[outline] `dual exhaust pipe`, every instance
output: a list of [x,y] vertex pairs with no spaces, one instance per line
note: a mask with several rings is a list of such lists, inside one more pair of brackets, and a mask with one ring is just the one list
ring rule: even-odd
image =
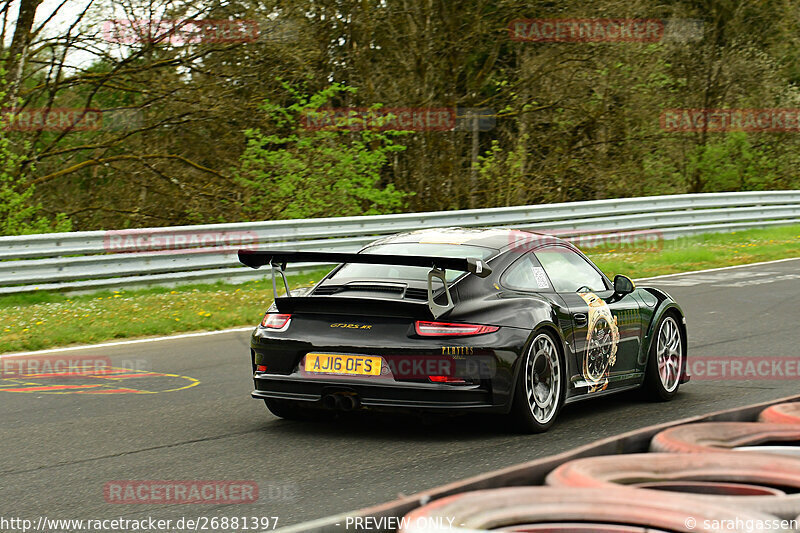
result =
[[350,411],[357,409],[360,405],[360,401],[356,395],[350,394],[334,393],[323,396],[322,401],[323,406],[328,409],[333,409],[337,410]]

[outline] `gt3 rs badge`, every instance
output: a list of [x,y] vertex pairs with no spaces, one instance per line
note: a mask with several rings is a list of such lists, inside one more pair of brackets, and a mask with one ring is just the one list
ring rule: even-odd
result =
[[587,304],[589,309],[585,354],[583,360],[583,377],[589,384],[589,393],[601,391],[607,388],[610,369],[615,364],[619,340],[619,332],[616,318],[612,314],[606,302],[593,293],[578,293]]

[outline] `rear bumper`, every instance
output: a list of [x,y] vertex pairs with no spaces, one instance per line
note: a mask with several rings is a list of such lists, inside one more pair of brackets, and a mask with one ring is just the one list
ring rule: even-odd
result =
[[254,377],[255,389],[250,395],[255,399],[280,399],[306,402],[310,406],[322,406],[322,398],[327,395],[341,393],[355,394],[358,398],[360,406],[365,408],[382,409],[434,410],[452,412],[462,411],[467,412],[481,411],[496,412],[504,412],[508,410],[506,406],[492,404],[492,393],[478,385],[455,386],[435,384],[394,382],[389,383],[343,382],[335,380],[309,379],[292,376],[256,373]]
[[[416,336],[413,331],[413,323],[405,319],[382,319],[368,322],[367,318],[351,321],[354,327],[364,322],[370,329],[340,327],[342,318],[322,315],[298,315],[287,332],[272,332],[257,327],[251,338],[251,358],[255,390],[251,393],[254,398],[302,401],[310,407],[322,406],[323,398],[330,394],[356,395],[358,406],[370,409],[395,409],[453,411],[492,411],[507,412],[510,408],[517,362],[530,331],[505,326],[496,332],[467,337],[429,338]],[[333,375],[305,371],[304,363],[306,354],[313,353],[382,357],[381,374],[376,376]],[[474,384],[435,383],[428,380],[431,375],[464,378]],[[257,370],[259,366],[267,367],[262,371]]]

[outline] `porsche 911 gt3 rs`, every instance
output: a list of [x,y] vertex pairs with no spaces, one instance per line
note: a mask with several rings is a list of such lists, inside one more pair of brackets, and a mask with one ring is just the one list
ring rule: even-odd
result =
[[[239,250],[240,262],[253,268],[270,266],[276,299],[251,337],[251,361],[255,386],[252,397],[264,400],[274,415],[297,419],[322,410],[403,409],[445,412],[490,412],[508,415],[523,431],[540,432],[551,427],[562,405],[638,387],[655,400],[673,399],[681,383],[687,382],[687,339],[684,312],[667,293],[652,287],[636,287],[630,279],[619,274],[612,281],[571,243],[546,235],[521,230],[447,228],[410,232],[383,238],[354,253],[265,250]],[[314,287],[290,292],[284,271],[289,262],[339,263]],[[287,294],[278,298],[276,279],[281,279]]]

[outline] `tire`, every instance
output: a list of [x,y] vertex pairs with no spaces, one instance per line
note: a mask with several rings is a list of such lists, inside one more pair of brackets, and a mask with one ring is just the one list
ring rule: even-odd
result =
[[710,452],[757,446],[767,443],[776,444],[780,442],[791,443],[800,441],[800,425],[751,422],[702,422],[676,426],[660,432],[653,437],[650,447],[650,452],[671,453],[697,453]]
[[686,340],[678,322],[678,316],[674,313],[669,312],[660,319],[655,331],[656,333],[651,343],[642,390],[646,398],[655,401],[669,401],[677,394],[681,378],[686,362],[686,356],[685,352]]
[[[673,486],[686,482],[690,485],[702,482],[708,486],[718,485],[719,491],[703,494],[696,490],[690,490],[688,496],[696,502],[724,505],[736,509],[747,509],[771,514],[786,519],[794,518],[800,511],[800,462],[796,458],[758,453],[742,453],[722,451],[699,453],[643,453],[590,457],[571,460],[557,467],[547,475],[545,483],[550,486],[565,488],[589,488],[609,490],[623,485],[631,487],[653,485],[667,482]],[[764,495],[744,495],[736,489],[736,485],[763,488],[773,492],[775,488],[786,489],[788,493],[774,496]],[[658,499],[663,492],[648,488],[636,488],[641,491],[639,500]]]
[[556,339],[553,334],[546,330],[540,330],[534,334],[533,339],[526,349],[518,374],[510,417],[513,429],[525,433],[540,433],[548,430],[553,424],[564,402],[565,394],[566,370],[563,358]]
[[[770,515],[742,508],[730,508],[700,501],[692,497],[673,493],[659,492],[653,497],[646,497],[650,491],[618,487],[598,489],[582,489],[529,486],[525,487],[508,487],[464,492],[435,500],[406,514],[398,529],[399,533],[426,533],[431,531],[470,532],[491,530],[587,533],[606,532],[635,533],[662,531],[704,533],[720,533],[719,522],[731,523],[724,531],[730,533],[743,533],[754,530],[747,527],[747,522],[775,520]],[[692,525],[686,526],[689,514],[694,521]],[[440,529],[430,524],[443,524]]]
[[789,403],[782,403],[771,406],[762,411],[758,418],[760,422],[792,424],[800,424],[800,402],[791,402]]
[[315,420],[323,418],[321,410],[303,407],[294,402],[289,400],[271,399],[264,399],[267,409],[275,416],[288,420]]

